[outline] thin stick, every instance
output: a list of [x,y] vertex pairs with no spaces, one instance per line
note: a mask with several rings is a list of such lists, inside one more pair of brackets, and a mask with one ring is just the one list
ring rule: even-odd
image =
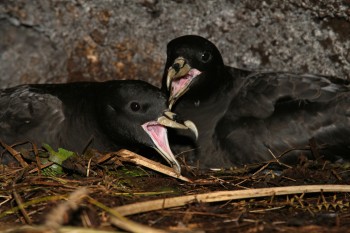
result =
[[169,176],[188,182],[192,182],[192,181],[178,173],[172,168],[159,163],[146,158],[142,156],[128,150],[124,149],[123,149],[113,153],[107,155],[116,155],[120,160],[133,163],[137,165],[140,165]]
[[35,156],[36,162],[38,170],[36,171],[38,171],[38,175],[41,176],[41,162],[39,157],[39,153],[37,147],[37,145],[33,143],[32,144],[33,149]]
[[114,225],[120,228],[131,232],[140,233],[165,233],[168,232],[160,229],[158,229],[149,226],[138,223],[126,218],[121,214],[114,210],[108,207],[94,199],[90,197],[89,196],[88,201],[91,203],[105,211],[111,215],[110,222]]
[[20,155],[20,153],[2,141],[0,139],[0,143],[2,147],[3,147],[20,163],[23,168],[30,166],[23,160],[23,159]]
[[174,207],[182,206],[195,201],[198,202],[214,202],[234,200],[261,197],[282,195],[297,194],[311,193],[324,192],[350,192],[350,185],[304,185],[302,186],[295,186],[279,187],[269,188],[251,189],[245,190],[223,191],[219,191],[201,194],[191,195],[161,199],[150,201],[140,202],[126,205],[114,208],[114,210],[124,215],[124,216],[142,213],[146,212]]
[[36,168],[33,169],[28,172],[29,174],[37,172],[39,172],[39,170],[43,169],[50,166],[54,164],[53,162],[48,162],[44,164],[40,165],[39,163]]
[[22,204],[22,199],[14,189],[13,194],[13,195],[16,201],[20,211],[22,214],[27,224],[32,225],[32,221],[29,216],[27,212]]

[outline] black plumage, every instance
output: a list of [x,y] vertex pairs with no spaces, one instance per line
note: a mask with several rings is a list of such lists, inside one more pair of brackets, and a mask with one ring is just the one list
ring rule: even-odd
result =
[[[318,145],[320,154],[330,160],[345,159],[350,158],[350,95],[349,82],[345,80],[319,75],[285,73],[287,72],[256,72],[238,69],[224,65],[220,52],[213,43],[199,36],[190,35],[177,38],[169,42],[167,49],[167,59],[161,88],[169,93],[169,106],[186,119],[190,119],[197,125],[199,136],[197,142],[192,140],[194,152],[187,152],[193,155],[202,167],[226,167],[270,160],[283,154],[281,161],[290,162],[296,162],[301,153],[312,156],[309,146],[309,140],[315,140]],[[174,143],[180,145],[180,135]],[[185,149],[180,146],[180,151]],[[291,149],[289,153],[283,153]]]
[[123,148],[132,150],[141,146],[153,147],[180,173],[180,167],[170,149],[168,143],[166,128],[162,125],[169,123],[174,127],[188,128],[171,120],[168,116],[175,116],[166,111],[166,97],[159,89],[143,81],[130,81],[86,82],[63,84],[43,84],[23,85],[11,88],[0,90],[0,139],[8,145],[19,142],[28,141],[38,144],[46,143],[55,148],[61,147],[70,150],[81,153],[92,137],[92,143],[90,147],[103,151],[113,151]]

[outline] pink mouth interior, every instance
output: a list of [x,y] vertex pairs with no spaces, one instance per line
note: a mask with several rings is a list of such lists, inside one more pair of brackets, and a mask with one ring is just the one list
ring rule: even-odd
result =
[[175,96],[183,90],[190,84],[193,79],[201,73],[199,70],[195,69],[191,69],[187,74],[181,77],[177,78],[173,80],[171,86],[172,84],[171,92],[172,96]]
[[154,143],[155,143],[156,147],[164,153],[173,157],[174,157],[169,145],[167,134],[167,129],[163,126],[159,124],[159,123],[155,121],[150,121],[152,122],[148,122],[142,125],[143,128],[148,134],[151,138]]

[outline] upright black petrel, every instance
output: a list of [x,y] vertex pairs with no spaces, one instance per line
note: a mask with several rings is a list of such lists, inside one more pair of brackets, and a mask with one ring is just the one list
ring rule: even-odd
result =
[[61,84],[41,84],[23,85],[0,90],[0,139],[7,144],[11,144],[27,140],[40,145],[45,142],[54,148],[60,147],[80,153],[93,136],[93,148],[103,151],[114,151],[122,148],[129,149],[142,145],[155,148],[174,169],[180,172],[180,166],[170,149],[165,126],[186,129],[195,127],[188,121],[180,123],[171,120],[176,115],[167,110],[165,95],[157,88],[143,81],[128,80],[130,81],[84,82]]
[[295,162],[302,152],[310,157],[309,140],[315,140],[319,146],[321,155],[333,160],[350,158],[350,96],[349,81],[320,75],[302,74],[296,74],[284,72],[253,72],[226,66],[223,61],[221,54],[215,45],[203,37],[192,35],[187,35],[175,39],[169,42],[167,48],[167,58],[161,88],[169,93],[169,107],[186,119],[191,119],[198,128],[199,140],[193,143],[193,151],[188,153],[196,158],[202,167],[226,167],[270,160],[281,155],[284,162]]

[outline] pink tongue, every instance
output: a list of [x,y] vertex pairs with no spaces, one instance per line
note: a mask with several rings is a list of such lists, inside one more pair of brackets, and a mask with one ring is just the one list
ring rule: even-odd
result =
[[164,153],[165,153],[174,158],[174,156],[170,148],[167,135],[167,129],[163,126],[158,123],[159,122],[153,121],[151,122],[149,122],[143,125],[142,126],[150,136],[153,142],[155,143],[156,147]]
[[186,75],[172,81],[172,90],[171,94],[174,96],[178,93],[185,87],[190,83],[192,77],[190,75],[186,74]]
[[191,69],[187,74],[179,78],[173,80],[172,83],[172,89],[171,94],[172,96],[176,96],[179,92],[187,87],[193,79],[194,78],[201,73],[199,70],[195,69]]

